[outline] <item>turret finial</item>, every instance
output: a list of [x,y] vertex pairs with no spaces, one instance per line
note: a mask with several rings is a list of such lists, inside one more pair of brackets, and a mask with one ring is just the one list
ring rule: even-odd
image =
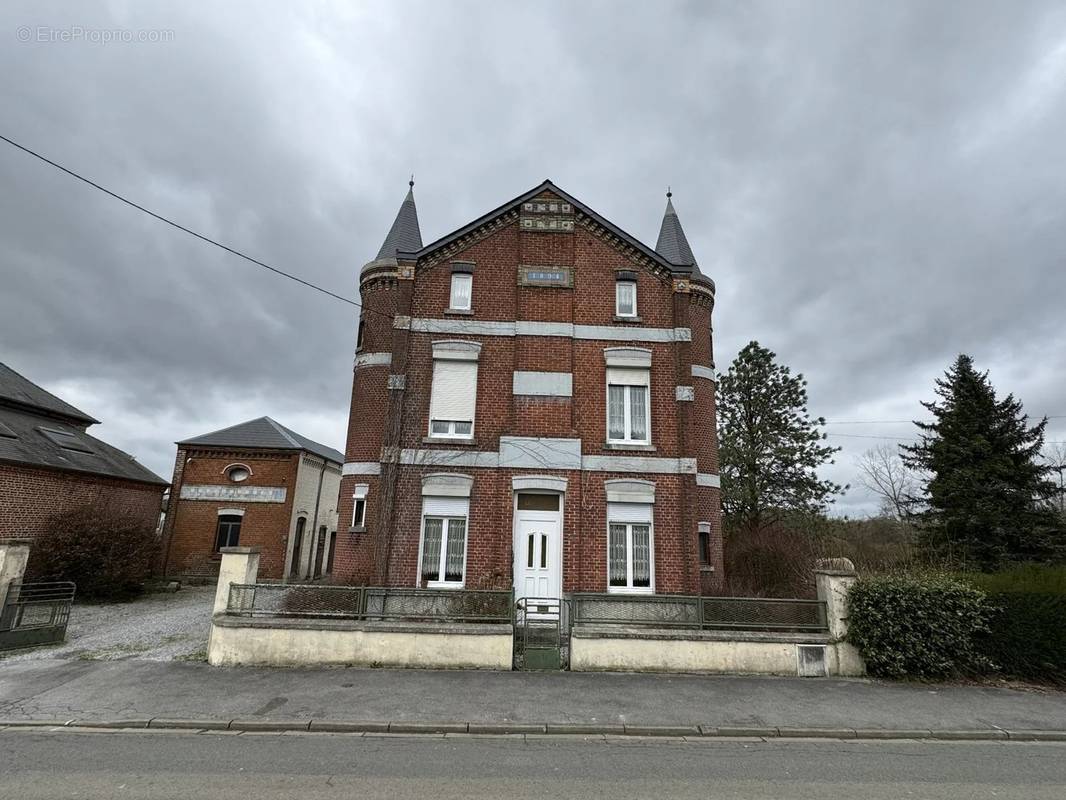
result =
[[414,183],[414,176],[415,175],[411,174],[409,182],[409,187],[413,189]]
[[668,199],[672,197],[672,193],[671,188],[668,184],[668,187],[666,195]]

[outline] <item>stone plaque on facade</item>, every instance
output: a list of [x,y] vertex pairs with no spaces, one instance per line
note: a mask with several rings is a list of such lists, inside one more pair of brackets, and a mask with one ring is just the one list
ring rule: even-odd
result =
[[287,491],[285,487],[240,486],[215,485],[182,485],[180,497],[183,500],[225,501],[280,503],[285,502]]
[[518,284],[524,286],[538,286],[568,288],[572,288],[573,284],[572,270],[568,267],[520,265],[518,269]]

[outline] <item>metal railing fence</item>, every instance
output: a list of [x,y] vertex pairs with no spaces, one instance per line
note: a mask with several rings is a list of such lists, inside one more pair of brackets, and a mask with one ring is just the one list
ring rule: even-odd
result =
[[510,624],[513,620],[513,595],[511,591],[389,588],[269,584],[231,584],[226,613],[230,615],[260,617],[277,617],[389,621],[496,623]]
[[826,632],[828,628],[825,602],[816,600],[794,599],[711,597],[676,595],[646,595],[640,596],[597,593],[574,593],[572,597],[572,624],[606,624],[703,630],[756,630],[790,632]]

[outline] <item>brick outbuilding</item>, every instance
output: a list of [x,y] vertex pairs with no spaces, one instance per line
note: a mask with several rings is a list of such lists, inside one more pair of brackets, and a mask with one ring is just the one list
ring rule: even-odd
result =
[[339,515],[334,581],[403,586],[514,588],[519,596],[559,597],[573,591],[693,594],[721,587],[722,559],[711,318],[716,288],[697,266],[669,195],[656,248],[650,248],[547,180],[432,244],[423,247],[412,186],[381,249],[359,276],[362,303]]
[[337,533],[337,501],[343,457],[339,451],[306,438],[266,416],[221,430],[178,442],[171,497],[164,526],[163,571],[169,575],[217,576],[221,558],[220,548],[230,546],[258,546],[261,550],[260,575],[266,579],[311,580],[331,573]]
[[38,538],[48,533],[57,515],[90,504],[105,504],[153,531],[158,524],[167,482],[137,462],[134,457],[89,434],[88,429],[99,421],[33,383],[4,364],[0,364],[0,538]]

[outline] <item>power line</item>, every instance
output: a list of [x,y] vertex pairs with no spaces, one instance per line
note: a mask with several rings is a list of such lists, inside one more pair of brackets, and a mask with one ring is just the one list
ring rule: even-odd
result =
[[[833,421],[831,420],[824,423],[826,425],[852,425],[875,424],[911,424],[915,420],[839,420]],[[1042,415],[1049,419],[1066,419],[1066,415]]]
[[[827,432],[827,436],[847,438],[854,438],[892,441],[917,442],[922,440],[912,437],[900,437],[856,434],[846,434]],[[1066,444],[1066,441],[1050,440],[1046,440],[1043,444]]]
[[204,242],[215,246],[246,261],[340,301],[365,311],[392,319],[392,316],[371,308],[364,308],[362,304],[317,285],[288,272],[270,265],[227,245],[182,225],[127,198],[21,144],[1,134],[0,140],[92,187],[127,205]]

